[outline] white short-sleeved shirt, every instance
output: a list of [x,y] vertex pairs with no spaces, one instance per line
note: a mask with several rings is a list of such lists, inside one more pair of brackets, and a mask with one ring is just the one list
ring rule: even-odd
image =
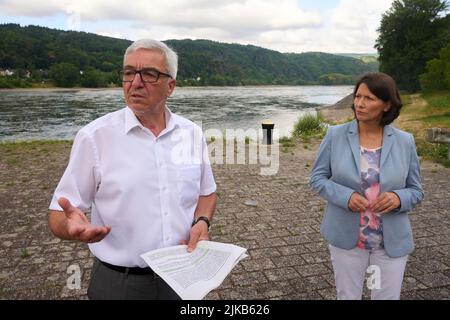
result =
[[130,267],[136,266],[145,267],[145,263],[139,255],[150,250],[180,244],[180,240],[188,240],[190,230],[199,196],[212,194],[216,188],[208,157],[207,146],[201,128],[192,122],[172,113],[166,107],[166,127],[157,137],[140,123],[131,109],[127,107],[97,119],[81,129],[76,135],[71,151],[69,163],[55,191],[49,209],[62,211],[56,200],[61,197],[66,197],[72,204],[85,212],[91,208],[91,224],[102,226],[111,226],[112,230],[102,241],[89,245],[91,252],[100,260],[116,265]]

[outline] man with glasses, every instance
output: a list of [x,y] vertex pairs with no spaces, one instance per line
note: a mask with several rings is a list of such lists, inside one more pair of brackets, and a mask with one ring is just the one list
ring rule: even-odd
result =
[[[150,250],[186,243],[190,252],[194,249],[198,241],[208,239],[208,230],[216,206],[215,184],[208,158],[207,146],[200,127],[190,121],[172,113],[166,106],[167,99],[172,93],[176,85],[177,63],[177,54],[163,43],[155,40],[143,39],[133,43],[125,52],[123,69],[120,73],[127,107],[94,120],[78,132],[74,141],[68,165],[56,189],[50,206],[49,225],[54,235],[62,239],[80,241],[88,244],[90,250],[95,257],[88,293],[90,299],[179,299],[178,295],[148,267],[140,255]],[[91,208],[91,222],[84,214]]]

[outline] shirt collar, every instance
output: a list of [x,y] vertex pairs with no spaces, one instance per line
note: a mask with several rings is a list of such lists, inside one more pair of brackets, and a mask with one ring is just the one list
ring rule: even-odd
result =
[[[140,122],[132,110],[132,109],[127,106],[125,109],[125,134],[126,134],[134,128],[137,127],[144,129],[144,127]],[[176,120],[169,108],[165,105],[165,114],[166,128],[161,132],[160,136],[175,129],[175,127],[179,126],[179,124]]]

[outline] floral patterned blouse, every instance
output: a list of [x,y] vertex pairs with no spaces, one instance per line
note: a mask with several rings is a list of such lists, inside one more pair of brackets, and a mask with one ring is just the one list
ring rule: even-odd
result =
[[[367,200],[372,204],[378,196],[380,192],[379,174],[380,168],[381,147],[374,149],[368,149],[361,146],[360,149],[360,159],[361,175],[362,189]],[[379,216],[369,209],[360,212],[360,232],[357,246],[362,249],[369,250],[383,248],[383,229],[382,222]]]

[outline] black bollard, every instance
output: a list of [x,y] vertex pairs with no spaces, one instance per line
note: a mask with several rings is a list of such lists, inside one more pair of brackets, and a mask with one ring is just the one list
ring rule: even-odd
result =
[[267,120],[262,122],[263,136],[263,144],[269,145],[273,144],[272,131],[274,129],[274,125],[273,121],[269,120]]

